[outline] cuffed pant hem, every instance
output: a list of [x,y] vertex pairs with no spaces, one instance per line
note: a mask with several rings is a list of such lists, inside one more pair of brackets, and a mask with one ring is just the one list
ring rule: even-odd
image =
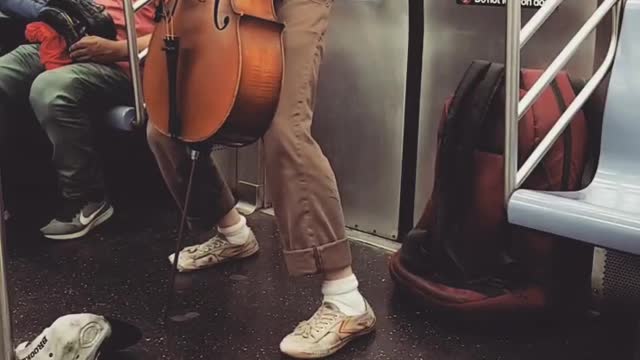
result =
[[284,256],[286,265],[289,272],[292,276],[313,275],[343,269],[352,265],[351,247],[348,238],[338,241],[301,250],[284,250]]

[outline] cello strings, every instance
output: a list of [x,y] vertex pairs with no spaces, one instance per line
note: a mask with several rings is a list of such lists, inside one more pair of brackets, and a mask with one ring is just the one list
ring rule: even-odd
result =
[[[165,38],[169,36],[168,17],[167,5],[166,7],[165,5],[162,10],[163,10],[163,24],[165,28]],[[162,0],[160,1],[164,1],[166,0]],[[165,4],[166,5],[166,1]]]
[[173,0],[173,5],[171,9],[170,20],[170,25],[171,39],[175,39],[175,33],[174,22],[175,14],[177,6],[178,0]]
[[165,35],[167,39],[174,39],[175,35],[173,22],[174,16],[176,9],[177,4],[177,0],[174,0],[172,5],[163,7],[165,31]]

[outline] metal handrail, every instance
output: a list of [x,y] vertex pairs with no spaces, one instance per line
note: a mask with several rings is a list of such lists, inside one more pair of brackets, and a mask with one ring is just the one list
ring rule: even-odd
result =
[[144,7],[153,1],[154,0],[138,0],[133,3],[133,7],[136,12]]
[[146,119],[145,105],[142,90],[141,72],[140,67],[140,61],[146,56],[147,48],[140,53],[138,49],[135,17],[135,13],[153,0],[137,0],[134,4],[133,0],[124,0],[124,7],[126,28],[128,52],[133,86],[136,118],[133,125],[136,127],[141,127]]
[[[520,100],[519,78],[520,66],[520,50],[560,4],[563,0],[550,0],[539,10],[540,16],[534,16],[524,28],[520,30],[521,5],[519,1],[508,1],[507,8],[506,84],[505,119],[505,203],[507,203],[515,190],[520,187],[550,149],[576,114],[586,102],[604,78],[611,67],[615,56],[617,46],[619,18],[621,6],[621,0],[605,0],[564,48],[524,97]],[[582,43],[611,10],[613,19],[611,42],[607,56],[599,68],[545,137],[525,162],[520,170],[518,170],[518,122],[531,107],[550,83],[564,67]]]
[[605,0],[598,8],[560,53],[523,98],[518,108],[518,116],[520,120],[524,115],[541,95],[544,90],[562,69],[564,68],[571,58],[577,51],[579,47],[589,35],[598,25],[611,9],[619,0]]
[[564,0],[547,0],[542,8],[540,8],[522,29],[520,36],[520,48],[523,48],[533,36],[546,21],[560,5]]
[[7,261],[5,219],[4,200],[0,183],[0,356],[4,359],[12,360],[14,356],[13,344],[12,339],[11,318],[6,270],[7,270]]

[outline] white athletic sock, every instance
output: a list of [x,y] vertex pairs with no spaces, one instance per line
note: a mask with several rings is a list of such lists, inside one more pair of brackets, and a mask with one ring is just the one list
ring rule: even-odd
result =
[[324,296],[324,301],[329,302],[335,305],[345,314],[349,316],[354,316],[364,314],[366,311],[365,299],[360,293],[358,289],[359,282],[354,274],[350,276],[339,280],[324,281],[322,288],[322,292]]
[[247,242],[251,233],[251,229],[247,226],[247,222],[245,217],[241,215],[240,218],[242,219],[234,225],[227,227],[218,227],[218,231],[226,238],[229,243],[236,245],[241,245]]

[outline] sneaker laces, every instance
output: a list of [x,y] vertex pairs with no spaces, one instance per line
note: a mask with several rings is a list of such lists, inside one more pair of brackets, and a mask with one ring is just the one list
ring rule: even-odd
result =
[[210,253],[225,246],[229,243],[217,236],[201,244],[186,250],[187,252],[196,256]]
[[309,320],[301,322],[294,331],[294,335],[303,337],[305,339],[311,338],[315,339],[325,330],[336,322],[340,316],[338,312],[327,305],[325,303]]

